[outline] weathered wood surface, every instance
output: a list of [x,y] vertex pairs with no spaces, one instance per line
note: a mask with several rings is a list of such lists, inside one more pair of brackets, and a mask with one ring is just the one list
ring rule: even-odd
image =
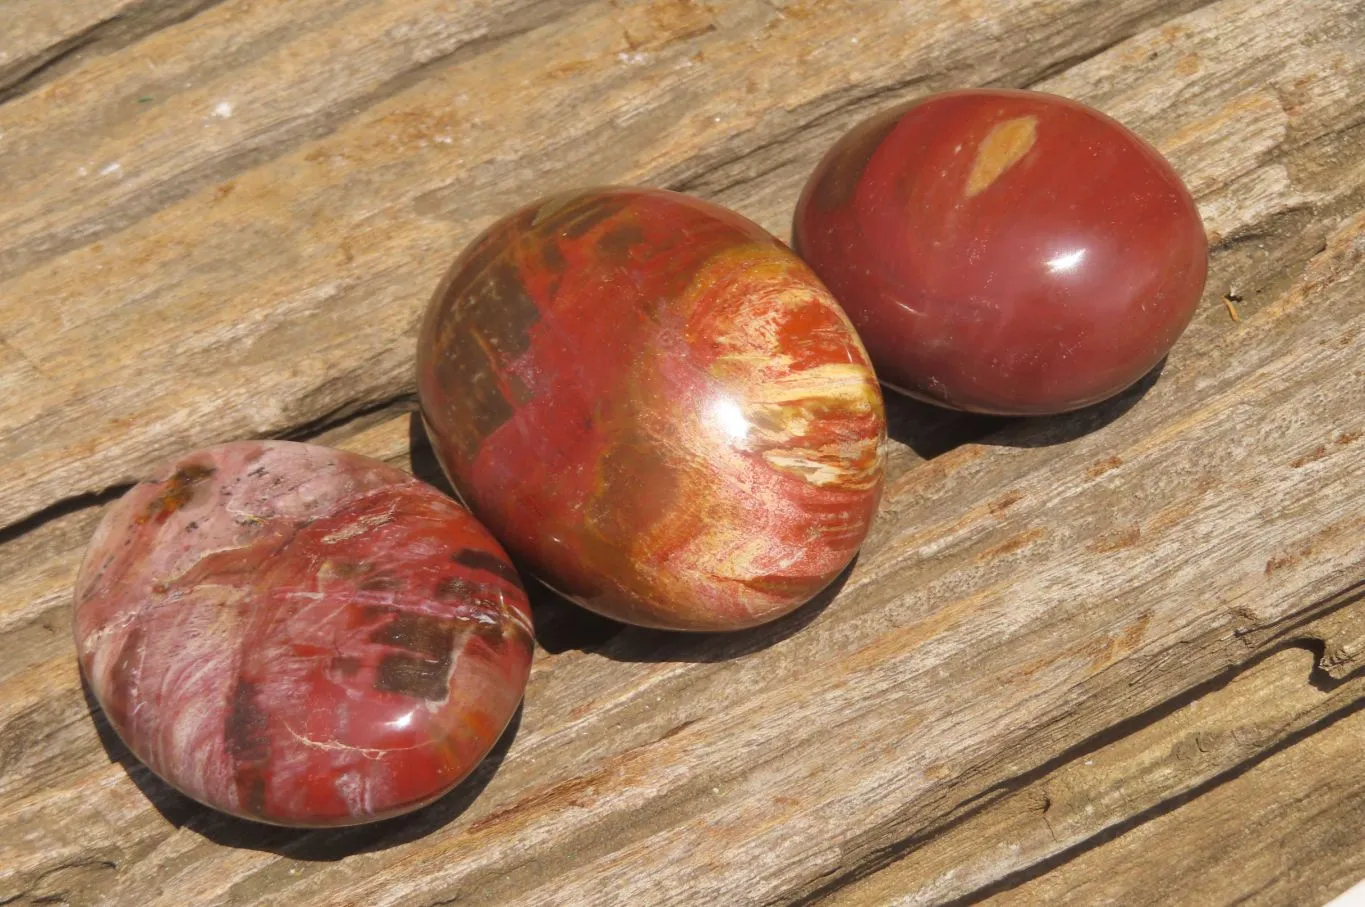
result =
[[[1226,783],[1063,866],[987,903],[1049,903],[1202,904],[1234,901],[1251,905],[1323,904],[1365,876],[1365,858],[1357,838],[1365,791],[1358,763],[1365,738],[1365,717],[1357,704],[1338,723],[1252,763]],[[1226,738],[1182,740],[1172,755],[1185,758],[1228,743]],[[1256,683],[1270,680],[1266,670]]]
[[[0,15],[0,189],[0,526],[0,729],[0,901],[128,904],[749,903],[1058,899],[1073,887],[1096,898],[1137,890],[1231,901],[1263,880],[1268,902],[1314,902],[1350,884],[1365,839],[1357,724],[1365,578],[1365,2],[1162,2],[888,3],[778,2],[287,1],[8,3]],[[421,306],[457,246],[510,205],[562,185],[633,180],[692,191],[734,206],[782,234],[803,175],[835,135],[874,108],[932,89],[985,83],[1036,86],[1096,103],[1154,141],[1187,177],[1216,245],[1205,306],[1152,388],[1087,414],[1021,424],[956,417],[890,400],[895,442],[887,498],[864,555],[835,596],[772,629],[716,639],[621,630],[548,601],[538,610],[542,644],[522,718],[495,759],[458,793],[413,819],[341,833],[284,833],[211,816],[148,778],[89,714],[69,643],[69,583],[106,491],[186,447],[246,435],[314,436],[408,465],[413,330]],[[1188,890],[1132,856],[1140,833],[1183,855]],[[1275,846],[1322,870],[1300,888],[1276,879]],[[1182,837],[1183,815],[1199,815],[1201,850]],[[1302,640],[1311,640],[1321,680],[1310,686]],[[1233,878],[1237,851],[1257,870]]]
[[[930,904],[994,893],[1000,902],[1166,904],[1227,902],[1258,893],[1264,903],[1319,905],[1365,876],[1365,853],[1349,823],[1358,822],[1365,797],[1365,773],[1357,766],[1362,732],[1359,713],[1365,676],[1338,683],[1313,682],[1319,656],[1307,645],[1275,650],[1108,735],[1114,739],[1083,746],[951,828],[933,836],[896,863],[832,894],[829,905]],[[1231,808],[1205,810],[1209,792]],[[1321,748],[1334,756],[1331,764],[1322,761]],[[1318,811],[1337,813],[1324,823]]]

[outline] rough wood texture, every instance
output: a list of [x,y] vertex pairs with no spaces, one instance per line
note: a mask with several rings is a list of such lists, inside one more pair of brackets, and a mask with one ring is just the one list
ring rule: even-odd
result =
[[[1365,861],[1341,823],[1358,822],[1365,812],[1365,772],[1343,760],[1359,746],[1360,720],[1354,716],[1322,736],[1336,742],[1295,741],[1359,710],[1365,678],[1358,675],[1339,685],[1311,681],[1321,662],[1311,648],[1296,645],[1240,668],[1066,754],[1062,761],[1004,794],[949,829],[931,837],[888,868],[832,893],[828,905],[941,903],[972,900],[995,891],[1001,902],[1057,903],[1069,895],[1075,903],[1213,903],[1230,900],[1275,882],[1277,895],[1269,903],[1321,903],[1365,875]],[[1188,815],[1203,810],[1201,795],[1212,790],[1232,803],[1251,798],[1262,811],[1292,814],[1305,794],[1321,798],[1303,813],[1314,816],[1309,829],[1280,817],[1270,825],[1279,833],[1255,834],[1268,819],[1254,808],[1236,806],[1216,818]],[[1318,826],[1318,803],[1342,810],[1331,830],[1343,843],[1325,847],[1319,835],[1302,833]],[[1328,747],[1342,756],[1326,776],[1318,755],[1305,756],[1298,746]],[[1106,875],[1105,891],[1085,891],[1077,878]],[[1229,870],[1250,857],[1259,865],[1255,874]],[[1136,867],[1136,871],[1115,875],[1115,867]],[[1238,781],[1248,771],[1263,781]],[[1075,868],[1069,861],[1095,867],[1089,872]],[[1186,871],[1172,871],[1177,860]]]
[[[991,900],[989,904],[1104,903],[1151,904],[1236,902],[1251,905],[1323,904],[1365,876],[1365,862],[1356,838],[1365,807],[1365,790],[1358,758],[1365,740],[1365,718],[1357,704],[1338,723],[1255,762],[1221,786],[1167,814],[1163,814],[1051,873]],[[1216,739],[1188,741],[1177,755],[1219,744]]]
[[0,7],[0,99],[12,97],[48,81],[87,58],[125,46],[167,25],[187,19],[220,0],[67,0],[58,4],[43,0],[4,0]]
[[[1349,760],[1365,639],[1365,517],[1359,503],[1365,465],[1365,6],[1357,0],[1302,3],[1039,0],[1009,5],[665,0],[634,2],[223,0],[183,21],[98,44],[45,76],[13,75],[0,120],[0,468],[0,541],[0,902],[353,904],[934,902],[987,895],[1053,901],[1074,885],[1097,896],[1152,884],[1161,864],[1114,873],[1139,831],[1183,853],[1209,901],[1233,900],[1273,874],[1275,842],[1312,842],[1325,872],[1314,887],[1266,889],[1306,903],[1346,886],[1359,866],[1362,770]],[[1035,86],[1093,102],[1159,145],[1188,179],[1216,245],[1204,307],[1154,385],[1086,414],[1020,423],[957,417],[890,400],[895,442],[888,493],[868,547],[837,593],[770,629],[706,639],[620,629],[545,599],[537,610],[542,643],[520,723],[470,784],[417,817],[374,828],[299,834],[236,823],[197,808],[147,776],[89,712],[70,646],[69,585],[104,492],[186,447],[248,435],[314,436],[434,474],[407,412],[416,316],[458,244],[516,202],[571,183],[641,180],[730,203],[782,234],[802,178],[826,144],[870,110],[931,89],[986,83]],[[175,3],[60,4],[91,18],[13,28],[15,1],[0,6],[0,47],[49,61],[90,22],[128,7],[152,23]],[[1303,828],[1326,809],[1339,834],[1253,836],[1256,815]],[[1242,880],[1216,870],[1222,846],[1260,867]],[[1182,814],[1203,816],[1202,852],[1170,828]],[[1310,778],[1274,797],[1286,771],[1332,779],[1319,792]],[[1308,685],[1305,639],[1325,680]],[[1252,823],[1228,824],[1239,801]]]

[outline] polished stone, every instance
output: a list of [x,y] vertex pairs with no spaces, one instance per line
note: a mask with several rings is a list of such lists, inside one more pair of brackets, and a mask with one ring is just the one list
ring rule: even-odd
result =
[[435,489],[384,463],[326,448],[287,442],[242,442],[195,452],[166,469],[162,478],[137,485],[108,510],[90,544],[76,587],[75,634],[83,672],[112,726],[134,754],[171,785],[209,806],[249,819],[298,826],[346,825],[383,818],[421,807],[455,786],[488,753],[518,707],[528,675],[533,643],[529,609],[518,578],[497,543],[464,509]]
[[524,208],[491,227],[459,258],[429,308],[419,341],[418,386],[429,435],[455,488],[510,551],[553,587],[595,611],[626,622],[671,629],[724,630],[753,626],[791,611],[818,593],[849,563],[865,536],[881,491],[885,423],[879,389],[862,346],[839,307],[798,257],[759,227],[717,206],[661,190],[607,189],[564,194]]
[[930,96],[876,115],[844,136],[817,166],[802,195],[794,221],[794,246],[832,290],[861,332],[883,384],[940,405],[996,414],[1040,414],[1072,410],[1104,399],[1134,384],[1164,357],[1190,320],[1201,295],[1207,271],[1207,244],[1199,216],[1185,186],[1161,155],[1123,126],[1091,108],[1036,91],[970,90]]

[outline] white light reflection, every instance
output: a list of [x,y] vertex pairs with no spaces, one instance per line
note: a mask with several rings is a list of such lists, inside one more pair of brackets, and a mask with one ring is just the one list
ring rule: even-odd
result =
[[1056,256],[1046,262],[1047,269],[1055,273],[1065,273],[1073,271],[1081,264],[1085,257],[1086,251],[1083,247]]
[[413,720],[413,711],[409,712],[395,718],[388,723],[389,728],[396,730],[402,730],[408,728],[411,724]]
[[712,402],[711,411],[716,424],[724,434],[734,441],[742,441],[747,439],[750,427],[741,408],[735,401],[721,397]]

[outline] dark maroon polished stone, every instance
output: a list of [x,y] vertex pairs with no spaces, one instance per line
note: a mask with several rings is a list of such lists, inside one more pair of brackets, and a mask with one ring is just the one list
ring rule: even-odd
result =
[[454,501],[396,468],[356,455],[305,444],[267,441],[228,444],[187,455],[156,480],[139,484],[108,510],[90,545],[76,585],[75,634],[83,672],[114,729],[136,755],[167,782],[207,805],[244,817],[283,825],[320,826],[353,824],[410,811],[438,797],[466,776],[493,746],[520,702],[532,656],[532,630],[528,605],[514,570],[494,538]]
[[1072,410],[1107,398],[1135,383],[1164,357],[1192,317],[1207,276],[1207,243],[1200,219],[1186,187],[1161,155],[1116,121],[1088,107],[1057,96],[1024,91],[970,90],[930,96],[874,116],[843,137],[818,165],[802,195],[794,221],[794,246],[835,294],[858,328],[884,385],[953,408],[1000,414],[1042,414]]

